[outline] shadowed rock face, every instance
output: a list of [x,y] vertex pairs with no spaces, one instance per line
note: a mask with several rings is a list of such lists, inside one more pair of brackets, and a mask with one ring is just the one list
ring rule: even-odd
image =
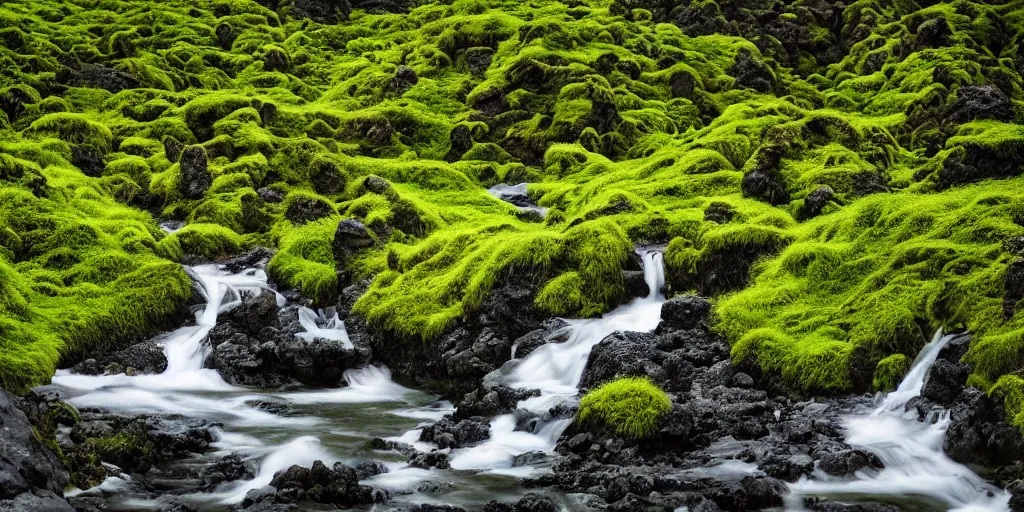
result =
[[[17,408],[14,398],[5,391],[0,388],[0,451],[0,506],[4,505],[4,500],[15,500],[17,506],[27,507],[27,503],[46,501],[56,504],[69,480],[68,471],[57,457],[38,440],[26,415]],[[18,497],[26,493],[30,496]]]

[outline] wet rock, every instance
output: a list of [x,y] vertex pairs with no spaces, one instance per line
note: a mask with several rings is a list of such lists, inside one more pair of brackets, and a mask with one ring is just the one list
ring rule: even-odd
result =
[[274,496],[275,501],[287,503],[292,502],[311,502],[341,506],[349,506],[374,503],[374,496],[371,488],[359,485],[356,470],[338,462],[332,468],[328,468],[322,461],[316,461],[311,468],[305,468],[295,465],[275,475],[270,485],[276,489]]
[[1003,421],[1005,413],[993,400],[976,388],[965,388],[950,409],[951,422],[947,431],[943,446],[944,450],[952,459],[965,464],[977,464],[991,467],[1010,463],[1024,457],[1024,441],[1019,430]]
[[410,466],[425,469],[435,468],[442,469],[448,469],[450,466],[449,457],[447,453],[439,451],[432,451],[427,453],[417,453],[411,456],[408,462]]
[[384,179],[374,175],[370,175],[365,178],[362,185],[365,190],[377,194],[384,195],[391,190],[391,185]]
[[800,217],[804,219],[808,219],[816,216],[820,214],[826,205],[834,200],[834,193],[830,186],[821,185],[805,198],[804,203],[801,207],[799,213]]
[[240,455],[233,454],[224,457],[216,462],[203,466],[202,471],[202,487],[208,490],[213,490],[222,483],[255,478],[255,467],[252,462],[243,461]]
[[465,59],[471,73],[475,76],[482,76],[486,70],[490,67],[493,57],[493,49],[485,47],[474,47],[466,50]]
[[968,142],[956,148],[955,152],[943,162],[943,166],[938,172],[938,187],[942,189],[990,178],[1008,177],[1018,175],[1024,167],[1024,154],[1009,148],[994,147],[972,142]]
[[116,352],[105,354],[98,354],[74,366],[71,370],[75,374],[95,375],[124,373],[126,369],[133,369],[136,373],[145,374],[160,374],[166,369],[167,361],[162,347],[152,340],[147,340]]
[[358,465],[354,468],[359,480],[363,480],[375,476],[386,473],[389,471],[387,466],[381,462],[371,461],[369,462],[364,462]]
[[103,173],[105,168],[104,159],[104,152],[95,146],[82,144],[76,144],[71,147],[71,163],[85,174],[92,177],[100,177]]
[[869,452],[863,450],[851,449],[829,454],[822,458],[819,463],[819,468],[826,473],[835,476],[843,476],[848,475],[865,468],[882,469],[884,466],[881,461],[877,456]]
[[226,315],[228,319],[241,328],[247,335],[258,336],[265,327],[275,324],[279,308],[277,304],[277,298],[275,294],[267,289],[256,295],[247,295],[243,297],[241,305],[232,310]]
[[587,365],[580,383],[580,389],[589,389],[620,377],[629,376],[648,376],[657,382],[665,380],[666,376],[659,363],[664,360],[664,356],[656,347],[655,335],[648,333],[626,332],[617,332],[608,336],[593,348],[588,358]]
[[1008,122],[1012,122],[1015,116],[1013,106],[1009,98],[1001,90],[991,85],[978,86],[968,85],[959,88],[956,101],[950,106],[946,114],[946,121],[959,124],[978,119],[990,119]]
[[969,365],[962,363],[954,363],[944,359],[937,359],[929,371],[921,392],[921,396],[941,405],[948,406],[960,395],[966,385],[971,369]]
[[521,359],[527,356],[539,347],[548,343],[558,343],[566,340],[568,333],[567,328],[569,324],[560,318],[553,318],[544,322],[541,328],[531,331],[516,339],[513,344],[515,353],[515,357]]
[[446,416],[437,422],[424,428],[420,437],[421,441],[437,443],[440,448],[460,448],[473,446],[489,439],[490,435],[490,424],[484,417],[475,417],[459,421],[455,421],[452,416]]
[[334,236],[332,244],[332,250],[336,261],[341,264],[357,251],[374,245],[375,241],[366,226],[357,220],[353,219],[345,219],[339,223]]
[[475,339],[462,329],[458,329],[446,336],[442,341],[442,346],[451,347],[441,355],[449,378],[460,380],[471,383],[479,382],[482,378],[499,367],[511,358],[512,342],[489,327],[483,329]]
[[[275,250],[264,247],[257,246],[243,254],[226,260],[220,261],[218,264],[221,269],[234,273],[240,273],[248,269],[259,268],[263,268],[275,254]],[[267,310],[255,310],[253,314],[262,314],[267,313]],[[247,308],[245,298],[252,297],[247,295],[243,300],[243,308]]]
[[0,510],[7,512],[75,512],[75,508],[71,507],[65,499],[52,491],[48,490],[37,489],[32,491],[21,493],[11,499],[0,499]]
[[126,89],[132,89],[140,87],[140,83],[133,75],[102,65],[97,64],[95,65],[86,65],[79,69],[72,71],[71,84],[77,86],[103,89],[115,94]]
[[703,388],[707,390],[713,389],[720,386],[728,386],[731,384],[734,372],[731,362],[726,360],[715,364],[702,373],[697,379]]
[[206,149],[198,145],[184,147],[179,160],[180,174],[178,186],[179,192],[187,199],[201,199],[212,184],[212,176],[208,169]]
[[960,363],[963,357],[967,353],[972,339],[968,333],[963,333],[948,342],[939,353],[936,359],[943,360],[953,363]]
[[498,385],[487,389],[481,388],[468,393],[463,398],[453,416],[456,420],[471,418],[476,416],[483,417],[492,417],[511,412],[519,401],[535,396],[539,396],[539,390],[514,389],[503,385]]
[[811,510],[817,512],[900,512],[900,508],[895,506],[871,502],[865,502],[849,504],[829,501],[808,500],[812,502],[804,504]]
[[1024,512],[1024,482],[1021,482],[1011,485],[1007,490],[1011,492],[1011,496],[1008,505],[1012,512]]
[[260,198],[269,203],[279,203],[283,202],[285,197],[284,193],[278,190],[273,189],[265,187],[262,187],[257,190],[257,194]]
[[418,81],[418,77],[415,71],[410,67],[403,65],[399,65],[392,80],[392,88],[400,94],[415,85]]
[[773,90],[775,86],[775,75],[762,61],[749,50],[744,48],[737,55],[734,64],[727,72],[736,79],[736,82],[739,86],[756,90],[760,92],[769,92]]
[[451,146],[449,151],[445,157],[445,161],[452,162],[459,160],[473,145],[473,141],[471,133],[468,127],[462,124],[454,126],[449,136]]
[[354,336],[350,345],[343,341],[317,338],[308,341],[296,335],[305,331],[298,320],[299,306],[292,304],[278,310],[275,297],[269,291],[258,296],[246,298],[239,310],[223,316],[220,322],[207,335],[213,350],[206,360],[206,367],[217,369],[225,380],[233,384],[267,388],[276,388],[295,382],[316,386],[335,386],[340,382],[344,371],[367,363],[372,353],[362,340]]
[[[25,414],[17,408],[15,398],[0,388],[0,499],[14,499],[12,506],[22,507],[33,503],[49,506],[60,506],[51,498],[61,495],[69,480],[69,473],[57,456],[44,446],[35,435],[33,428]],[[24,510],[35,510],[29,507]]]
[[705,298],[693,295],[679,295],[663,303],[661,311],[661,317],[662,321],[658,328],[658,333],[667,331],[699,328],[706,327],[711,311],[711,303]]
[[744,196],[762,199],[774,205],[781,205],[789,202],[789,193],[779,174],[768,170],[756,169],[744,176],[741,185]]
[[650,288],[645,279],[644,272],[639,271],[623,270],[623,278],[627,297],[632,298],[640,298],[648,296],[650,292]]
[[551,499],[545,496],[533,493],[530,493],[525,496],[513,504],[501,503],[497,501],[488,502],[484,507],[484,512],[558,512],[559,509]]
[[286,210],[285,215],[286,218],[296,224],[302,224],[310,222],[334,215],[335,211],[331,205],[320,199],[308,196],[300,196],[291,200]]

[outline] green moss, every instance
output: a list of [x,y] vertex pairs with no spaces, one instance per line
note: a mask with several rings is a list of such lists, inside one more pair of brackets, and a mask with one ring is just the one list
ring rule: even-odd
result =
[[657,428],[660,417],[671,409],[672,405],[669,395],[645,378],[622,378],[604,384],[586,394],[581,400],[576,420],[585,423],[593,423],[606,426],[620,435],[638,439],[648,437],[653,434]]
[[[871,386],[865,379],[893,354],[914,354],[938,326],[965,326],[974,332],[972,383],[987,387],[1024,367],[1020,312],[1004,311],[1009,240],[1021,235],[1020,124],[1024,94],[1017,43],[1023,25],[1017,4],[850,2],[824,19],[799,2],[776,3],[770,19],[807,30],[796,50],[750,21],[768,15],[763,5],[738,10],[703,1],[674,6],[635,1],[603,3],[469,1],[418,3],[401,15],[356,9],[344,23],[325,24],[251,2],[184,3],[107,0],[101,5],[19,1],[0,8],[0,250],[6,280],[0,313],[6,381],[17,387],[38,383],[75,341],[104,315],[121,336],[149,327],[160,315],[140,316],[126,294],[150,294],[155,311],[169,311],[187,278],[173,262],[220,258],[259,243],[279,249],[269,268],[274,279],[328,304],[349,273],[374,281],[356,308],[373,326],[429,342],[479,306],[503,279],[517,278],[544,311],[567,316],[596,316],[626,300],[621,272],[635,244],[664,244],[669,294],[697,290],[716,301],[717,328],[732,342],[735,356],[779,375],[796,391],[837,391]],[[181,144],[205,147],[214,184],[201,198],[181,197]],[[338,265],[330,251],[333,226],[344,216],[369,225],[376,243]],[[487,195],[484,187],[527,181],[530,198],[550,210],[543,222]],[[1009,109],[989,108],[958,120],[952,114],[973,85],[993,85],[1008,97]],[[141,275],[166,269],[173,293],[158,296],[145,280],[114,286],[125,275]],[[191,226],[165,237],[148,214],[125,203]],[[66,327],[43,320],[44,307],[80,320]],[[110,83],[95,78],[105,67],[126,73]],[[822,186],[835,193],[819,210],[813,203]],[[692,8],[702,27],[688,27],[682,8]]]
[[911,360],[903,354],[893,354],[879,361],[877,365],[873,379],[873,386],[876,391],[888,392],[896,389],[910,368],[911,364]]
[[208,224],[198,223],[188,225],[167,237],[177,239],[183,253],[187,255],[195,255],[211,260],[223,258],[238,254],[242,249],[243,245],[242,238],[232,230],[216,224]]
[[338,279],[332,247],[332,243],[339,220],[334,217],[306,224],[290,230],[281,240],[278,251],[267,267],[268,274],[273,280],[299,289],[304,295],[322,303],[327,303],[338,290]]

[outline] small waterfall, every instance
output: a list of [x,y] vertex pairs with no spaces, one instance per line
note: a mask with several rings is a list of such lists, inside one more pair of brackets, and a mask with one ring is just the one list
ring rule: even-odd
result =
[[896,390],[886,395],[875,409],[866,413],[845,418],[846,441],[852,446],[866,450],[878,456],[886,467],[880,471],[859,471],[850,478],[835,478],[816,470],[813,480],[805,478],[791,485],[789,509],[802,510],[802,496],[814,495],[882,497],[918,496],[936,501],[956,511],[999,512],[1008,510],[1009,495],[987,483],[970,469],[950,459],[943,451],[943,443],[950,420],[948,411],[944,411],[929,422],[918,421],[916,412],[905,412],[905,407],[910,400],[920,395],[927,374],[942,349],[957,336],[943,335],[940,331],[919,353],[910,371]]
[[[296,335],[300,338],[307,341],[319,338],[342,342],[346,348],[354,348],[348,336],[344,323],[336,312],[325,313],[323,310],[315,311],[304,307],[299,309],[299,321],[305,331]],[[331,315],[329,319],[327,315]]]
[[498,184],[488,189],[489,194],[503,201],[508,202],[516,206],[522,211],[534,211],[542,217],[547,216],[548,208],[535,205],[529,200],[527,192],[527,182],[515,184]]
[[[579,382],[582,378],[591,350],[606,337],[616,331],[652,331],[660,322],[661,307],[666,299],[661,291],[665,282],[662,251],[654,249],[638,250],[642,257],[645,279],[650,291],[646,297],[636,299],[596,319],[577,319],[568,321],[568,339],[560,343],[548,343],[536,349],[518,364],[504,379],[505,384],[515,388],[540,389],[541,395],[519,402],[518,408],[542,415],[558,403],[577,399]],[[571,423],[570,419],[555,420],[539,426],[534,433],[515,431],[515,420],[512,414],[496,417],[491,423],[491,438],[483,444],[454,452],[450,463],[454,469],[482,469],[504,472],[511,468],[514,456],[531,451],[552,451],[562,433]]]

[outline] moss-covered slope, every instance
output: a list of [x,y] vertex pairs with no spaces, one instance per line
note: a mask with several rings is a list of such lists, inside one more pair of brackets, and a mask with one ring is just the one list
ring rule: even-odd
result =
[[[101,333],[133,334],[180,306],[190,292],[186,275],[171,262],[230,255],[259,244],[278,249],[268,269],[273,278],[327,304],[353,277],[373,277],[373,284],[355,305],[372,326],[428,342],[480,305],[495,282],[508,273],[533,280],[539,289],[535,305],[560,316],[608,311],[626,298],[622,271],[635,243],[664,242],[671,294],[693,291],[716,297],[718,329],[731,339],[735,357],[779,377],[794,389],[823,393],[892,385],[935,327],[965,327],[976,333],[968,359],[975,364],[974,383],[987,387],[1024,368],[1024,316],[1015,310],[1024,290],[1011,265],[1024,251],[1024,1],[815,2],[686,0],[675,4],[645,0],[481,1],[372,4],[302,1],[9,1],[0,6],[0,374],[6,388],[43,382],[60,357],[107,340]],[[338,222],[353,217],[370,228],[374,245],[338,262],[332,245]],[[501,183],[529,182],[529,196],[549,210],[543,219],[489,196],[485,188]],[[166,236],[152,219],[182,220],[186,227]],[[1021,394],[1011,377],[999,387]]]

